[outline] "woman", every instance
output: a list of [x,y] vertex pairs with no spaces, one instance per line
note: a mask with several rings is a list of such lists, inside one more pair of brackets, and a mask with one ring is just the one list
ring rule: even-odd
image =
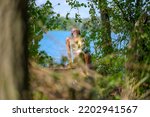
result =
[[66,40],[67,53],[68,53],[69,64],[71,64],[73,60],[74,63],[78,63],[82,61],[79,60],[83,60],[88,67],[89,67],[91,60],[90,61],[90,56],[89,54],[82,51],[84,45],[83,40],[81,37],[80,32],[80,30],[76,28],[72,28],[71,33],[71,37],[67,37]]

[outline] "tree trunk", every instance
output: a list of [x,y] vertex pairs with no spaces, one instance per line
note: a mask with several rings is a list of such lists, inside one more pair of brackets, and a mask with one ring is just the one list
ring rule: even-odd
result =
[[28,89],[27,64],[27,55],[26,50],[27,45],[26,40],[27,42],[26,33],[26,22],[25,13],[26,4],[25,0],[1,0],[0,3],[0,99],[22,99],[25,91],[26,90]]
[[111,36],[111,29],[109,17],[108,8],[107,0],[98,0],[98,4],[100,11],[102,26],[102,46],[103,44],[102,48],[103,54],[106,55],[112,53],[113,50]]

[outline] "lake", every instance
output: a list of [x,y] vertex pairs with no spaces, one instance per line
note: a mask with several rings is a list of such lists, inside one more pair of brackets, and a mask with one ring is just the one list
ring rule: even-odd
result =
[[[65,46],[66,41],[65,43],[66,37],[67,37],[71,35],[70,31],[57,31],[53,30],[55,31],[49,31],[43,35],[43,39],[39,42],[40,46],[39,51],[42,50],[44,50],[48,55],[53,57],[56,62],[60,62],[61,58],[61,56],[67,56],[66,45]],[[94,46],[91,42],[91,52],[94,52],[94,48],[92,47]],[[111,36],[114,38],[112,39],[117,38],[117,34],[116,36],[113,32]]]
[[48,55],[53,57],[54,58],[56,62],[60,62],[61,56],[67,56],[66,47],[65,43],[66,37],[70,36],[70,32],[68,31],[51,31],[47,32],[47,33],[43,35],[43,39],[39,42],[40,46],[39,50],[44,50]]

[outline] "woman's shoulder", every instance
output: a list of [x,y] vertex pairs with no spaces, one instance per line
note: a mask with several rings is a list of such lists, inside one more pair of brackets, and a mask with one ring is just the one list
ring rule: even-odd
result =
[[80,35],[78,38],[78,40],[82,40],[83,39]]
[[71,37],[66,37],[66,41],[70,41],[71,39]]

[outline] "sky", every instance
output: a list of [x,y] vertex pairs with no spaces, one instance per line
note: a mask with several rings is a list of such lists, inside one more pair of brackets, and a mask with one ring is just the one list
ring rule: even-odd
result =
[[[89,9],[84,7],[79,8],[79,12],[77,9],[71,9],[71,8],[66,2],[66,0],[50,0],[50,1],[52,4],[55,12],[60,14],[62,16],[66,16],[66,15],[69,11],[70,13],[69,17],[74,17],[76,12],[77,13],[78,13],[78,11],[81,16],[81,18],[88,18],[89,16]],[[48,0],[36,0],[36,4],[39,5],[40,5],[46,2]],[[87,3],[88,0],[79,0],[80,3]],[[60,5],[57,4],[60,3]]]

